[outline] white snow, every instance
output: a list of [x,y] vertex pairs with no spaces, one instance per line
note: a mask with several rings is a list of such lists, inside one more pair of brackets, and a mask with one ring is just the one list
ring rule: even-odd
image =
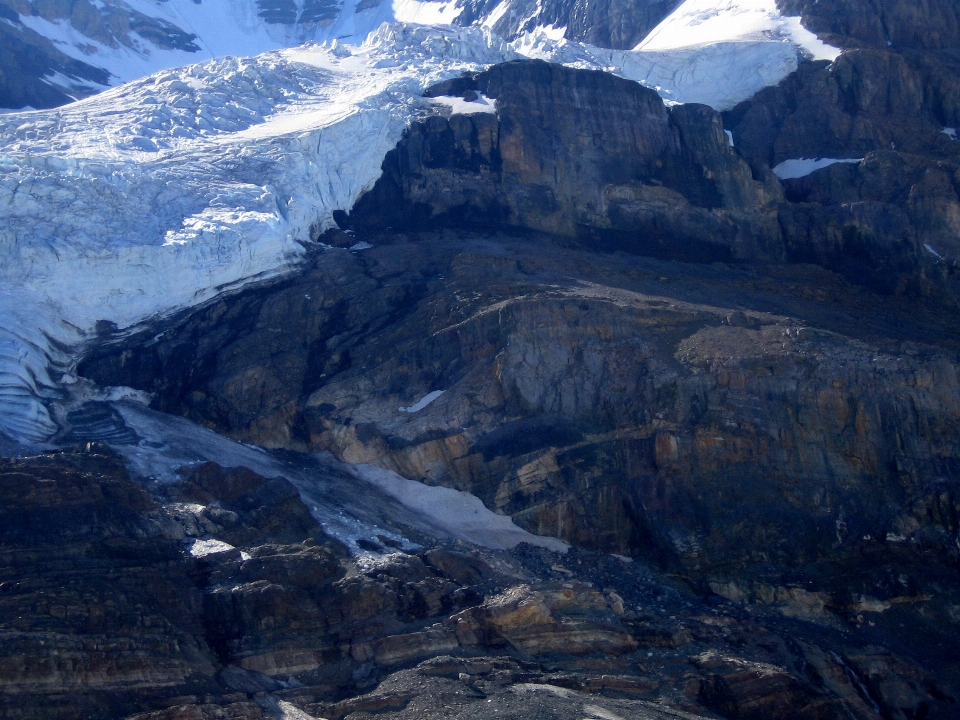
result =
[[[256,0],[164,0],[112,0],[107,11],[115,13],[136,13],[167,22],[191,35],[199,51],[163,49],[134,31],[114,31],[113,42],[106,44],[85,34],[71,25],[68,19],[51,21],[35,15],[20,15],[19,22],[53,41],[57,48],[70,57],[107,70],[113,76],[110,85],[122,84],[159,71],[198,62],[232,56],[247,57],[312,41],[360,44],[384,22],[417,23],[427,25],[450,25],[462,11],[455,0],[436,2],[413,0],[384,0],[358,12],[359,0],[345,0],[333,22],[301,24],[299,18],[292,24],[267,23],[261,18]],[[68,91],[77,82],[68,77],[51,78],[52,83]],[[108,20],[104,24],[116,26]]]
[[938,259],[942,259],[942,255],[936,251],[937,250],[928,244],[924,244],[924,248],[932,255]]
[[420,2],[416,0],[392,0],[393,20],[400,22],[436,25],[450,25],[461,14],[463,7],[458,7],[457,0],[448,0],[444,2]]
[[779,12],[775,0],[685,0],[638,45],[636,50],[653,51],[673,50],[710,44],[751,41],[791,42],[813,59],[834,61],[841,51],[824,44],[812,33],[802,27],[799,17],[785,17]]
[[494,549],[511,549],[523,541],[558,552],[565,552],[570,545],[558,539],[533,535],[516,526],[509,517],[496,514],[485,507],[477,497],[465,492],[442,487],[434,487],[406,479],[395,473],[376,466],[360,464],[353,466],[356,476],[377,487],[409,508],[427,517],[455,537],[477,545]]
[[211,554],[233,550],[235,546],[220,540],[212,539],[192,539],[187,542],[188,552],[195,557],[203,557]]
[[482,27],[493,28],[496,23],[510,10],[510,0],[503,0],[482,20]]
[[957,130],[956,128],[949,127],[945,127],[941,132],[946,135],[951,139],[956,140],[958,139]]
[[801,26],[800,18],[781,15],[774,0],[685,0],[632,51],[608,50],[566,40],[554,40],[544,28],[529,33],[515,43],[517,50],[526,55],[578,67],[603,69],[657,90],[666,101],[707,103],[718,110],[726,110],[751,97],[762,88],[778,83],[798,67],[799,56],[820,60],[835,60],[841,50],[827,45]]
[[465,115],[481,113],[496,114],[495,101],[487,97],[482,94],[478,94],[477,100],[469,101],[462,98],[454,96],[439,96],[431,98],[432,102],[450,108],[452,114],[460,114]]
[[[510,518],[489,511],[478,498],[468,493],[439,487],[430,487],[373,466],[350,466],[339,463],[328,457],[316,456],[315,467],[288,463],[258,448],[230,440],[184,419],[157,412],[136,403],[114,402],[113,406],[142,440],[136,445],[118,445],[114,448],[124,456],[134,474],[168,483],[178,479],[178,469],[210,460],[226,467],[246,467],[266,477],[284,477],[296,486],[312,514],[327,533],[345,543],[357,555],[370,555],[358,546],[357,541],[384,536],[407,548],[417,547],[402,534],[408,529],[436,536],[454,537],[469,543],[493,549],[511,548],[524,541],[562,552],[569,546],[558,539],[533,535],[517,527]],[[214,539],[193,543],[194,554],[230,549]]]
[[773,172],[781,179],[794,179],[804,177],[809,175],[815,171],[839,163],[858,163],[862,162],[863,158],[849,158],[845,159],[825,158],[811,159],[803,158],[785,160],[773,168]]
[[414,404],[408,407],[399,407],[399,412],[412,413],[418,412],[426,407],[444,394],[445,391],[440,390],[436,390],[430,392],[419,400]]

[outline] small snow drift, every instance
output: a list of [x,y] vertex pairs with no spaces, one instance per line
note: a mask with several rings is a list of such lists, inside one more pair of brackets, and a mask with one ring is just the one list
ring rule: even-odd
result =
[[408,407],[400,407],[398,411],[412,414],[420,411],[444,394],[445,391],[437,390],[429,393],[414,404]]
[[[517,527],[511,519],[488,510],[477,497],[468,493],[439,487],[429,487],[372,465],[350,466],[316,456],[304,456],[304,462],[295,464],[276,457],[261,449],[228,439],[184,419],[151,410],[138,402],[120,401],[111,404],[141,439],[138,443],[114,446],[125,458],[134,475],[164,483],[176,482],[180,467],[211,461],[226,467],[245,467],[265,477],[284,477],[297,487],[313,516],[328,534],[338,539],[358,555],[369,555],[369,539],[387,537],[399,547],[416,547],[416,543],[409,539],[410,531],[440,537],[453,537],[472,544],[492,549],[508,549],[525,542],[564,553],[568,544],[555,538],[536,536]],[[226,542],[210,538],[193,541],[187,549],[197,557],[233,549]]]
[[465,115],[481,113],[496,114],[495,100],[488,98],[479,93],[476,98],[472,100],[451,96],[438,96],[430,99],[435,104],[450,108],[452,115],[460,114]]
[[773,172],[782,180],[806,177],[817,170],[839,163],[852,163],[854,164],[862,162],[863,158],[849,158],[845,159],[825,158],[814,159],[802,158],[785,160],[773,168]]

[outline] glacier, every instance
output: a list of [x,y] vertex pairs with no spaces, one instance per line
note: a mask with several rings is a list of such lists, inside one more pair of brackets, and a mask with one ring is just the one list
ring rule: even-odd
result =
[[231,58],[159,73],[53,111],[8,114],[0,122],[0,279],[0,407],[0,428],[19,441],[41,442],[57,429],[46,403],[57,395],[59,375],[71,372],[75,351],[96,336],[96,327],[126,327],[204,301],[240,283],[267,279],[294,268],[313,232],[332,226],[332,211],[348,208],[378,177],[383,156],[393,147],[412,118],[432,105],[422,94],[427,85],[515,57],[512,50],[487,30],[387,24],[350,51],[335,43],[275,51],[247,59]]
[[[343,38],[160,71],[55,110],[0,114],[0,410],[0,431],[21,443],[44,443],[57,432],[58,402],[84,348],[104,333],[122,331],[206,301],[239,286],[280,276],[298,266],[314,234],[334,225],[332,212],[347,209],[378,179],[382,160],[414,118],[437,110],[438,101],[421,97],[426,86],[517,57],[539,57],[577,67],[605,70],[656,88],[668,102],[704,102],[722,110],[792,73],[800,58],[833,55],[794,19],[779,16],[773,0],[687,0],[633,51],[605,50],[563,40],[563,31],[545,27],[508,44],[485,27],[384,23],[360,40],[372,20],[399,16],[435,22],[450,21],[453,4],[398,0],[371,13],[343,14],[326,32]],[[456,112],[495,111],[495,103],[485,98],[475,104],[445,97],[438,104]]]

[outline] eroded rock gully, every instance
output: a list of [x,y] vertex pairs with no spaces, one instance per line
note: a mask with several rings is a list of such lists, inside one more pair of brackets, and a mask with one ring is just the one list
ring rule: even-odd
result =
[[[0,710],[10,718],[128,718],[137,720],[287,718],[564,718],[884,718],[947,717],[954,709],[954,641],[915,637],[932,623],[907,602],[881,613],[874,607],[828,612],[801,586],[769,588],[780,600],[755,607],[695,593],[685,583],[664,577],[644,564],[575,548],[563,556],[526,545],[501,553],[447,544],[407,551],[389,550],[355,559],[319,528],[289,481],[209,464],[184,469],[180,482],[143,489],[105,445],[89,444],[59,454],[3,461],[0,575],[0,631],[3,637]],[[940,585],[940,602],[951,590]]]

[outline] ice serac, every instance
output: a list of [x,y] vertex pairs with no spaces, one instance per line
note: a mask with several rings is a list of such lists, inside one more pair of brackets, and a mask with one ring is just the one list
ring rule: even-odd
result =
[[382,159],[427,100],[418,98],[429,84],[512,57],[512,52],[486,30],[386,25],[353,51],[320,45],[265,54],[252,59],[231,59],[164,72],[55,111],[4,115],[0,121],[0,201],[3,292],[0,301],[3,332],[2,396],[14,403],[0,421],[1,429],[20,440],[43,441],[54,426],[44,402],[70,360],[56,348],[72,347],[95,335],[204,301],[236,283],[250,282],[288,271],[303,254],[303,243],[330,223],[332,210],[349,207],[378,177]]
[[569,28],[568,37],[597,45],[625,49],[633,46],[676,5],[676,0],[608,0],[586,3],[581,0],[551,0],[545,3],[528,0],[327,0],[170,0],[158,3],[147,0],[114,0],[109,3],[93,3],[86,0],[64,0],[54,3],[25,0],[1,0],[0,5],[0,34],[5,46],[16,50],[0,57],[0,107],[53,107],[165,69],[231,56],[248,56],[310,42],[337,42],[358,45],[383,22],[488,27],[509,41],[540,27]]

